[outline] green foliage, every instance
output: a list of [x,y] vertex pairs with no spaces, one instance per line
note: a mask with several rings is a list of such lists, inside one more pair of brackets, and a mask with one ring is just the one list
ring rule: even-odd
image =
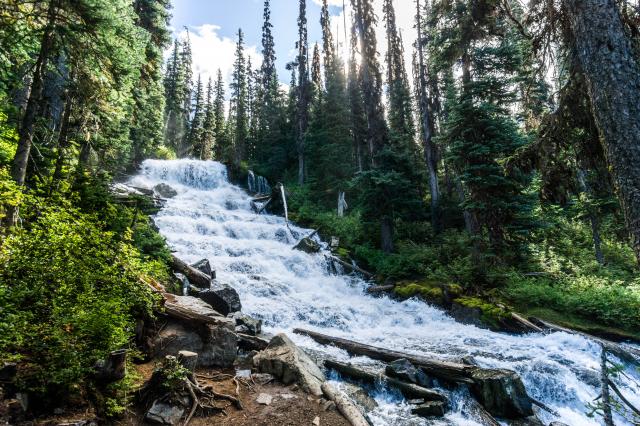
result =
[[112,232],[105,231],[97,223],[95,218],[69,206],[63,207],[40,207],[37,220],[30,223],[30,227],[7,237],[0,248],[0,309],[3,313],[0,336],[0,351],[2,358],[18,356],[22,365],[18,379],[19,387],[38,395],[55,394],[62,396],[90,377],[94,363],[112,351],[129,345],[133,336],[136,317],[152,316],[152,310],[157,300],[155,295],[140,281],[140,277],[154,272],[154,268],[144,262],[140,254],[130,243],[130,234],[118,241]]

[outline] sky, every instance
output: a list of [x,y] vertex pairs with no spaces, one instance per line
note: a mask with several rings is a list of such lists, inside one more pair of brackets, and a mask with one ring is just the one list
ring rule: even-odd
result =
[[[194,73],[195,79],[199,73],[205,82],[210,77],[215,79],[218,67],[222,70],[225,81],[230,81],[238,29],[241,28],[245,35],[245,46],[255,68],[259,68],[261,61],[261,37],[264,0],[173,0],[173,5],[171,27],[175,37],[184,38],[188,29],[193,49]],[[290,75],[285,65],[296,57],[295,44],[297,37],[298,0],[271,0],[271,15],[275,45],[279,80],[285,85],[290,81]],[[415,11],[414,0],[394,0],[397,18],[397,24],[401,31],[404,41],[406,53],[407,69],[410,70],[411,47],[416,37],[413,25]],[[345,36],[343,0],[333,0],[329,0],[334,40],[339,40],[342,51],[346,56],[348,46],[344,42]],[[315,42],[321,43],[320,15],[322,0],[307,0],[307,13],[310,53]],[[380,54],[380,63],[384,65],[384,55],[386,51],[386,43],[383,23],[379,21],[377,29],[378,50]],[[347,38],[350,33],[350,0],[344,0],[346,6],[347,28]],[[382,18],[382,0],[373,0],[377,17]]]

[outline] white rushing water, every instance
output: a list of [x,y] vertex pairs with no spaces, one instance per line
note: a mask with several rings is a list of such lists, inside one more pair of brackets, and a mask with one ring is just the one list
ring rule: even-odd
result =
[[[559,418],[544,411],[536,412],[546,425],[555,419],[576,426],[601,424],[601,419],[588,417],[589,405],[599,394],[599,346],[581,337],[565,333],[537,334],[519,336],[497,333],[456,322],[442,311],[417,300],[398,302],[385,297],[374,299],[365,293],[366,283],[358,277],[330,274],[323,254],[310,255],[292,249],[299,238],[311,234],[310,230],[292,226],[289,232],[283,218],[266,214],[256,215],[250,208],[251,197],[242,189],[228,182],[224,166],[219,163],[190,160],[146,160],[140,173],[132,179],[131,184],[150,188],[161,182],[169,184],[178,192],[153,219],[177,256],[190,263],[206,257],[215,268],[220,281],[231,285],[239,292],[244,312],[264,321],[266,333],[286,332],[299,345],[344,360],[349,359],[345,351],[320,346],[308,338],[290,333],[295,326],[378,346],[437,358],[457,360],[464,356],[472,356],[481,366],[516,370],[520,374],[530,395],[555,410]],[[444,420],[430,421],[410,415],[410,407],[397,396],[381,392],[375,395],[379,406],[370,416],[376,425],[475,424],[467,412],[464,395],[460,392],[451,394],[451,410]],[[626,368],[629,379],[615,381],[631,402],[640,406],[639,372]],[[369,359],[360,357],[350,359],[353,363],[374,364]],[[616,418],[616,424],[627,424],[623,418]]]

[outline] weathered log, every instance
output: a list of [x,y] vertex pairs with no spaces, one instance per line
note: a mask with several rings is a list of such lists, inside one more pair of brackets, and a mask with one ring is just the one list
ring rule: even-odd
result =
[[220,325],[232,327],[236,323],[231,319],[221,316],[214,316],[204,315],[179,305],[171,302],[172,294],[165,293],[164,313],[173,318],[194,324],[205,324]]
[[117,350],[110,353],[105,360],[99,360],[94,367],[95,373],[96,380],[106,383],[111,383],[123,379],[126,374],[126,361],[128,352],[125,348],[120,350]]
[[208,289],[211,284],[211,278],[202,272],[189,265],[174,255],[172,253],[171,259],[170,266],[175,270],[183,274],[187,277],[190,282],[199,288],[204,289]]
[[270,200],[272,197],[272,195],[266,195],[262,196],[256,197],[251,200],[254,202],[262,202],[266,200]]
[[369,278],[373,277],[373,274],[365,270],[364,270],[356,265],[349,264],[349,263],[335,256],[328,256],[329,259],[338,263],[344,267],[351,270],[362,274]]
[[242,333],[237,333],[239,340],[239,348],[249,351],[253,350],[260,351],[264,350],[268,346],[269,342],[262,338]]
[[327,398],[335,403],[338,410],[349,422],[353,426],[369,426],[369,423],[357,407],[351,401],[328,382],[324,382],[321,386],[322,391]]
[[550,330],[579,335],[591,340],[599,344],[609,352],[617,356],[623,360],[640,366],[640,350],[633,348],[624,348],[620,345],[614,342],[586,333],[564,327],[533,317],[529,320],[535,324]]
[[375,385],[378,381],[384,381],[389,385],[398,389],[407,399],[423,399],[429,401],[446,401],[446,397],[442,394],[436,391],[381,374],[372,373],[356,367],[352,365],[330,360],[325,360],[324,365],[328,368],[334,370],[343,375],[362,381],[366,383]]
[[367,293],[373,294],[385,292],[393,290],[395,287],[395,285],[382,285],[380,286],[372,286],[367,288]]
[[519,323],[523,328],[536,332],[543,332],[544,330],[540,327],[534,324],[530,321],[525,318],[514,312],[511,312],[511,315],[512,319]]
[[470,384],[475,382],[471,377],[473,373],[478,367],[432,359],[424,357],[376,347],[341,338],[334,337],[311,331],[302,329],[294,329],[294,333],[305,335],[322,344],[328,345],[332,345],[345,350],[353,355],[360,355],[386,362],[390,362],[402,358],[406,359],[416,366],[422,368],[427,374],[447,381]]

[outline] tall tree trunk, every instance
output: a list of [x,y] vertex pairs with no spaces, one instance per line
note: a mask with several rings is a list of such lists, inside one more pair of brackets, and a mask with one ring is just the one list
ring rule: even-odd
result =
[[592,230],[592,237],[594,245],[595,256],[597,261],[600,265],[604,265],[604,256],[601,247],[601,238],[599,230],[599,223],[596,212],[591,203],[591,192],[586,180],[586,173],[579,167],[577,171],[578,182],[580,187],[581,192],[583,192],[586,198],[586,209]]
[[624,29],[615,0],[565,0],[575,41],[576,51],[586,78],[594,115],[603,143],[606,156],[612,172],[637,261],[640,263],[640,166],[640,97],[640,68],[634,54],[631,42]]
[[388,216],[381,217],[381,247],[383,252],[388,254],[394,252],[394,244],[393,240],[394,234],[394,228],[392,218]]
[[427,94],[426,72],[424,61],[424,57],[422,41],[422,28],[420,4],[420,0],[416,0],[417,13],[416,16],[416,24],[418,33],[417,46],[419,62],[419,81],[420,107],[423,135],[423,146],[425,161],[429,175],[429,184],[431,199],[431,221],[434,232],[438,233],[440,230],[440,214],[439,210],[440,200],[440,194],[437,170],[437,156],[435,144],[433,142],[433,124],[431,106]]
[[64,163],[66,150],[68,147],[68,140],[70,124],[71,114],[73,107],[73,100],[70,95],[68,87],[65,91],[65,102],[60,131],[58,136],[57,151],[57,158],[49,189],[48,195],[50,196],[58,189],[60,181],[62,177],[62,170]]

